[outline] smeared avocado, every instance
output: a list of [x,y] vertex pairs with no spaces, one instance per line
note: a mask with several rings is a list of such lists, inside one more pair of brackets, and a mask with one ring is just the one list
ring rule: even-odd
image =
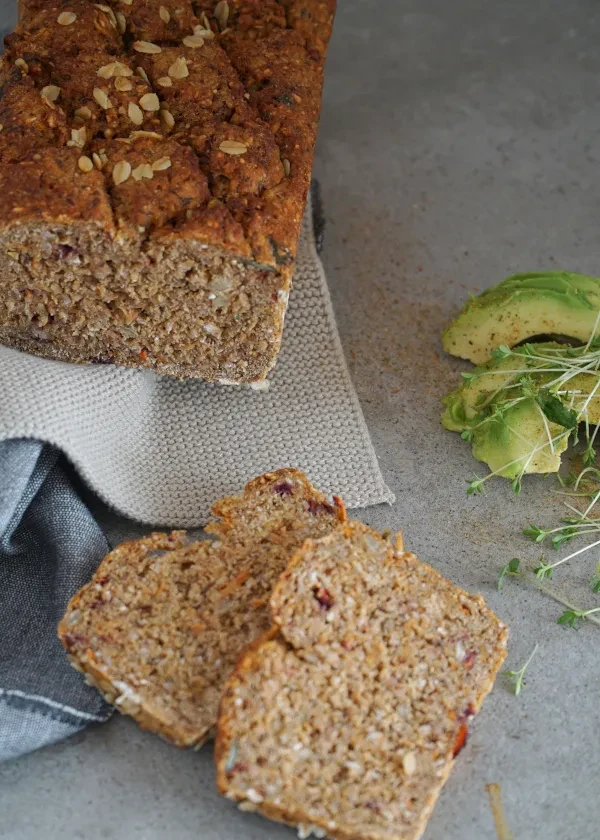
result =
[[[575,428],[581,410],[591,426],[600,423],[600,390],[598,373],[576,373],[569,377],[569,366],[582,357],[585,348],[575,348],[553,342],[543,342],[524,345],[511,351],[506,347],[501,347],[490,361],[466,374],[460,386],[444,398],[443,427],[461,433],[465,439],[472,441],[474,457],[488,464],[493,473],[512,479],[525,473],[557,472],[560,466],[560,455],[568,447],[569,431]],[[557,387],[557,378],[566,377]]]
[[594,331],[600,334],[596,321],[600,307],[600,278],[562,271],[515,274],[469,301],[443,334],[443,347],[449,353],[481,365],[489,359],[494,348],[503,345],[512,347],[532,337],[543,335],[558,335],[584,342],[588,340]]

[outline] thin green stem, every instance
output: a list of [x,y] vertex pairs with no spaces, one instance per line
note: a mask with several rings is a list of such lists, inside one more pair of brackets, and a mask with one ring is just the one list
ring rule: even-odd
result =
[[589,348],[595,337],[600,321],[600,309],[595,320],[593,329],[584,348],[584,352],[588,352]]
[[589,405],[591,401],[594,397],[597,391],[600,386],[600,377],[591,391],[586,400],[583,406],[578,413],[577,417],[578,422],[585,413],[586,419],[586,424],[588,427],[588,441],[589,439],[589,420],[587,416],[587,410]]
[[595,505],[600,497],[600,489],[595,495],[583,514],[580,515],[582,520],[586,519],[589,513]]
[[590,550],[600,544],[600,540],[599,540],[574,552],[554,563],[549,565],[550,568],[553,569],[573,558],[577,556]]
[[538,403],[535,403],[537,409],[542,419],[546,433],[547,438],[549,442],[552,454],[555,454],[554,446],[548,422],[546,416]]
[[[551,598],[567,608],[575,611],[579,611],[579,608],[561,595],[556,592],[534,576],[524,575],[524,578],[535,585],[538,589]],[[588,620],[596,625],[600,626],[600,619],[591,616]]]

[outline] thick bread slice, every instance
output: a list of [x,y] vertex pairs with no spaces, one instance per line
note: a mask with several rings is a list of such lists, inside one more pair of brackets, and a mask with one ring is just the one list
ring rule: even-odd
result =
[[223,794],[273,819],[300,826],[301,837],[311,831],[343,840],[415,840],[420,837],[442,786],[467,735],[468,721],[479,709],[505,656],[507,630],[480,598],[469,595],[411,554],[403,552],[360,523],[347,523],[319,541],[308,541],[295,557],[275,589],[271,601],[275,628],[244,654],[229,681],[220,707],[216,751],[218,787]]
[[129,0],[109,4],[87,0],[20,0],[20,23],[5,39],[0,77],[0,343],[45,357],[76,363],[114,364],[227,383],[261,382],[275,363],[281,342],[316,141],[326,49],[333,21],[336,0],[176,0]]
[[220,500],[212,511],[223,519],[207,528],[221,539],[188,544],[184,532],[157,534],[119,546],[104,559],[91,582],[73,598],[59,627],[59,636],[73,663],[119,710],[134,717],[142,727],[156,732],[179,746],[201,745],[214,727],[223,686],[243,648],[271,626],[268,602],[274,585],[294,553],[308,537],[320,537],[334,528],[345,515],[341,501],[331,504],[298,470],[284,469],[261,476],[248,484],[241,496]]

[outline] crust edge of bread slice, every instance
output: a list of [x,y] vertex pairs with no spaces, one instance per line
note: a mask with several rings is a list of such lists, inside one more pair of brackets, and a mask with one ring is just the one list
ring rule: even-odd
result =
[[167,551],[174,551],[186,545],[186,532],[182,530],[176,530],[169,532],[153,532],[145,537],[121,543],[104,557],[91,579],[70,599],[57,629],[58,637],[66,651],[68,659],[73,668],[83,674],[86,682],[96,688],[109,703],[122,713],[132,717],[142,729],[153,732],[179,747],[199,747],[207,741],[210,735],[182,735],[181,727],[166,720],[160,708],[131,690],[124,681],[117,680],[110,676],[102,666],[96,662],[91,651],[84,664],[70,652],[69,637],[71,632],[69,622],[69,617],[77,607],[83,595],[97,583],[113,563],[124,562],[126,557],[133,556],[141,557],[154,550]]
[[[228,762],[235,739],[232,728],[236,712],[228,702],[237,685],[243,684],[246,676],[255,670],[260,670],[260,651],[267,646],[276,645],[287,651],[294,651],[294,645],[283,636],[278,617],[277,602],[294,571],[304,560],[305,552],[318,543],[324,543],[335,538],[335,531],[319,540],[308,539],[294,555],[275,588],[271,600],[273,626],[261,637],[248,646],[239,659],[236,667],[227,682],[222,696],[216,734],[215,748],[216,782],[219,793],[238,804],[242,809],[255,811],[272,820],[298,829],[300,837],[307,837],[312,833],[319,837],[329,837],[338,840],[387,840],[391,837],[375,830],[371,833],[347,829],[307,815],[301,810],[277,805],[267,801],[254,804],[246,797],[232,790],[228,776]],[[481,682],[473,699],[471,719],[479,712],[485,699],[492,689],[497,675],[507,653],[508,628],[487,605],[482,595],[471,595],[453,583],[457,592],[463,593],[478,604],[498,627],[498,635],[495,656],[490,660],[487,679]],[[454,761],[465,741],[461,741],[458,749],[442,768],[438,785],[430,791],[423,806],[420,819],[410,835],[397,835],[396,840],[420,840],[435,805],[454,766]],[[438,571],[428,564],[421,561],[411,552],[404,551],[402,535],[398,533],[396,540],[396,558],[400,561],[407,556],[427,568],[433,577],[451,583]],[[349,520],[341,524],[337,530],[346,529],[346,533],[356,528],[381,540],[381,535],[362,523]]]

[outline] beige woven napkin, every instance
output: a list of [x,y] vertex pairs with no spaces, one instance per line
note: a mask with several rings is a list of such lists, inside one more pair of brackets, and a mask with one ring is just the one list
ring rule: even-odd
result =
[[35,438],[54,444],[65,452],[89,486],[107,503],[126,516],[146,523],[190,528],[206,523],[212,502],[226,493],[237,492],[250,477],[281,466],[299,466],[323,492],[341,494],[349,508],[393,501],[393,495],[384,483],[342,352],[323,270],[316,250],[309,206],[304,221],[297,268],[280,356],[266,392],[199,382],[180,382],[153,374],[108,366],[79,366],[44,360],[0,346],[0,439]]

